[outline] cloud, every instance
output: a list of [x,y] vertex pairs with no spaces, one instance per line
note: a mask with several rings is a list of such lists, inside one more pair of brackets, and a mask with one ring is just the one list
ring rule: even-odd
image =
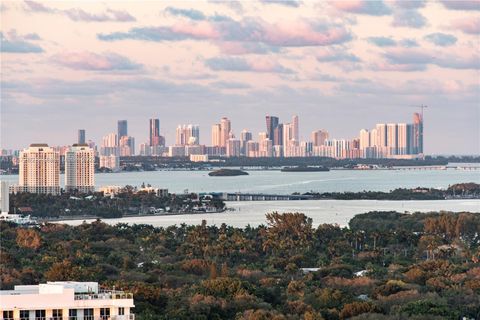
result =
[[456,69],[480,69],[480,58],[478,54],[474,55],[468,55],[464,53],[461,55],[448,55],[443,52],[429,52],[425,50],[415,49],[392,49],[384,53],[384,56],[390,63],[398,65],[426,65],[430,64],[445,68]]
[[347,61],[350,62],[360,62],[361,60],[356,55],[348,53],[348,52],[337,50],[324,50],[318,53],[317,53],[316,57],[317,61],[322,62]]
[[23,36],[23,39],[28,40],[41,40],[41,38],[38,34],[34,33],[29,33],[31,34],[27,34]]
[[467,11],[472,10],[480,10],[480,1],[478,0],[440,0],[440,1],[444,6],[445,8],[455,10],[463,10]]
[[149,27],[133,28],[126,32],[115,32],[108,34],[97,34],[98,39],[105,41],[112,41],[129,39],[149,41],[179,41],[188,39],[221,41],[261,43],[268,46],[285,47],[323,46],[342,43],[351,40],[351,34],[342,26],[320,21],[314,21],[308,20],[273,23],[269,23],[259,18],[248,18],[238,21],[224,17],[220,19],[205,21],[184,21],[178,22],[171,26]]
[[367,38],[367,41],[372,44],[379,47],[387,47],[396,46],[396,41],[390,38],[386,37],[371,37]]
[[425,7],[426,3],[426,1],[424,0],[398,0],[394,1],[394,3],[395,6],[403,9],[417,9]]
[[220,50],[223,54],[233,55],[254,54],[263,54],[278,53],[282,50],[280,47],[270,46],[262,43],[246,42],[230,42],[226,41],[224,42],[218,42],[217,45]]
[[97,14],[93,14],[77,8],[70,9],[63,11],[70,19],[74,21],[97,22],[104,22],[108,21],[125,22],[136,21],[135,18],[125,11],[118,11],[109,9],[104,12]]
[[417,11],[409,9],[407,10],[397,10],[394,14],[394,19],[392,23],[393,26],[398,27],[423,28],[426,25],[427,21],[425,17]]
[[25,1],[26,6],[26,10],[31,12],[46,13],[58,13],[66,15],[69,18],[74,21],[97,22],[129,22],[136,21],[135,17],[134,17],[127,12],[122,10],[116,10],[108,9],[103,12],[95,14],[94,13],[90,13],[82,9],[75,8],[63,10],[55,9],[47,6],[40,2],[30,1]]
[[46,6],[40,2],[32,1],[25,0],[26,8],[28,11],[37,12],[51,13],[55,12],[55,9],[51,8]]
[[414,39],[403,39],[399,41],[399,44],[404,47],[418,47],[418,44],[416,40]]
[[182,9],[171,7],[166,7],[165,12],[174,16],[181,16],[186,17],[193,20],[205,20],[206,18],[205,14],[202,12],[198,10],[192,9]]
[[466,17],[461,19],[453,20],[451,23],[451,27],[457,30],[459,30],[467,34],[471,34],[476,35],[480,34],[480,17],[475,17],[471,16],[473,17]]
[[441,33],[431,33],[433,34],[425,35],[424,39],[436,45],[437,46],[444,46],[442,47],[454,45],[457,41],[456,37],[452,35]]
[[300,1],[292,0],[261,0],[262,3],[267,4],[276,4],[285,6],[290,7],[299,7],[301,2]]
[[109,52],[102,54],[98,54],[90,52],[71,52],[67,53],[57,54],[51,58],[56,63],[65,67],[77,70],[100,71],[127,71],[138,70],[142,68],[142,64],[137,64],[126,57],[113,53]]
[[251,88],[251,86],[245,83],[240,82],[226,81],[218,81],[210,84],[212,87],[220,89],[247,89]]
[[209,0],[208,2],[216,4],[218,4],[226,6],[232,10],[236,13],[239,14],[243,13],[243,6],[241,2],[240,1],[236,1],[214,0]]
[[369,15],[376,16],[380,16],[387,15],[391,14],[391,9],[385,5],[384,1],[378,0],[344,0],[342,1],[331,1],[330,4],[338,10],[345,12],[352,13]]
[[221,57],[217,58],[210,58],[205,61],[206,66],[215,71],[225,71],[248,72],[271,73],[293,73],[293,71],[284,67],[278,63],[267,60],[256,59],[254,60],[247,60],[242,58],[226,57]]
[[8,38],[4,36],[3,32],[0,32],[0,36],[1,42],[0,51],[7,53],[42,53],[44,50],[39,46],[30,42],[26,41],[27,39],[21,36],[17,36],[14,30],[11,32],[9,32],[9,36]]

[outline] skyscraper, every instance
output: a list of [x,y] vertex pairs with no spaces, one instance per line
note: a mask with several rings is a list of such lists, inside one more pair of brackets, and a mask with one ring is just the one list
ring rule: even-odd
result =
[[325,140],[329,139],[329,135],[328,131],[324,130],[315,130],[317,131],[313,131],[311,135],[311,139],[313,144],[313,146],[320,146],[324,144]]
[[31,144],[30,147],[20,152],[19,161],[19,185],[21,190],[25,192],[36,193],[55,194],[55,195],[60,193],[60,184],[59,180],[60,170],[60,157],[58,152],[46,144]]
[[101,155],[107,156],[114,155],[118,156],[119,154],[119,150],[118,145],[119,147],[119,142],[117,134],[113,133],[111,133],[103,137],[100,152]]
[[231,130],[231,122],[228,118],[224,117],[221,120],[220,125],[221,129],[220,144],[222,147],[226,147],[227,142],[229,138]]
[[397,128],[397,124],[395,123],[390,123],[388,124],[387,125],[387,154],[388,156],[397,155],[398,139]]
[[160,123],[159,119],[150,119],[149,122],[149,142],[150,146],[156,146],[160,145]]
[[7,181],[0,181],[0,213],[4,214],[9,212],[9,185]]
[[211,142],[212,146],[217,147],[221,146],[221,133],[222,135],[221,125],[219,124],[214,124],[213,126],[212,124],[211,139],[212,140]]
[[413,153],[416,154],[423,154],[423,120],[422,115],[418,113],[414,113],[413,118]]
[[283,145],[283,124],[278,124],[278,126],[274,129],[273,144],[274,145],[279,146]]
[[397,124],[397,155],[404,155],[408,154],[408,149],[409,142],[408,144],[409,136],[408,128],[409,126],[405,123],[401,123]]
[[85,144],[86,140],[86,138],[85,129],[79,129],[78,132],[78,136],[77,143],[80,144]]
[[117,126],[118,130],[117,132],[117,136],[119,140],[124,136],[128,136],[127,121],[128,120],[118,120]]
[[68,149],[65,155],[65,187],[66,191],[77,191],[81,193],[86,193],[93,192],[95,188],[94,171],[94,166],[95,160],[94,151],[86,145],[81,145],[75,144]]
[[176,131],[176,145],[180,146],[191,145],[198,145],[199,143],[200,133],[199,126],[190,124],[188,125],[178,125]]
[[292,118],[292,138],[293,139],[296,141],[298,141],[300,140],[299,133],[299,119],[297,115],[294,115]]
[[267,115],[266,117],[266,121],[267,133],[269,139],[273,141],[274,139],[274,131],[277,126],[278,126],[279,122],[279,118],[275,116],[271,116]]

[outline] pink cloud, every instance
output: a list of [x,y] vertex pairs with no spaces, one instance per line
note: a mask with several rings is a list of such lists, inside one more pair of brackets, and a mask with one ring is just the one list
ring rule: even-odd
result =
[[465,33],[468,34],[480,34],[480,17],[469,17],[467,18],[458,19],[453,21],[452,20],[451,26],[455,29],[460,30]]
[[190,36],[194,38],[201,39],[216,39],[220,38],[220,33],[214,25],[209,22],[205,21],[201,21],[196,23],[182,22],[176,24],[171,27],[172,33],[175,33]]

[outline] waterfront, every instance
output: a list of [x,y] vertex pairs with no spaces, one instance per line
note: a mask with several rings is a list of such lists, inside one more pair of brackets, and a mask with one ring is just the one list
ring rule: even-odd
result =
[[[480,183],[480,170],[462,170],[448,169],[446,170],[332,170],[328,172],[282,172],[274,170],[250,170],[248,176],[224,177],[208,177],[208,171],[159,171],[137,172],[101,173],[95,175],[97,189],[102,186],[109,185],[125,186],[126,185],[139,186],[143,183],[150,184],[155,187],[167,188],[171,193],[183,193],[186,189],[190,192],[246,192],[257,193],[290,194],[297,192],[301,193],[310,191],[323,192],[358,192],[366,190],[371,191],[382,191],[386,192],[398,188],[410,188],[421,187],[446,188],[453,183],[470,182]],[[18,175],[5,175],[0,178],[11,183],[18,183]],[[60,180],[63,185],[65,176],[61,175]]]
[[[208,224],[220,225],[224,223],[234,227],[257,226],[265,223],[265,214],[269,212],[301,212],[312,218],[314,225],[325,223],[335,223],[345,227],[351,218],[357,214],[374,211],[424,212],[437,211],[451,211],[460,212],[464,211],[475,212],[480,212],[480,200],[439,200],[417,201],[388,201],[366,200],[313,200],[309,201],[267,201],[245,202],[229,202],[228,207],[236,210],[221,213],[207,214],[188,214],[182,215],[130,217],[104,220],[108,224],[126,223],[131,224],[150,224],[157,227],[167,227],[171,225],[188,224],[200,224],[202,220],[206,220]],[[72,225],[77,225],[85,222],[91,222],[96,219],[82,220],[75,220],[61,221],[57,222]]]

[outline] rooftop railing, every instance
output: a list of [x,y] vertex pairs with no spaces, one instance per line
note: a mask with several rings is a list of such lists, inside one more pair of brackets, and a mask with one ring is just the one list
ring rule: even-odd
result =
[[107,292],[93,293],[89,293],[75,294],[74,299],[77,300],[101,300],[122,299],[133,299],[133,294],[131,293],[120,292],[116,291],[118,292]]

